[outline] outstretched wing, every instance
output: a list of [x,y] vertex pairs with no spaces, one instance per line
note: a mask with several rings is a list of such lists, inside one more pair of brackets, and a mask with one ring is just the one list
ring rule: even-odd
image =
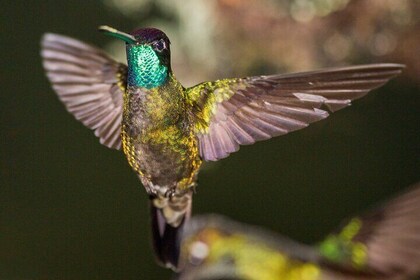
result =
[[100,143],[110,148],[121,149],[120,129],[122,117],[123,95],[126,85],[126,66],[116,62],[99,49],[74,39],[62,35],[47,33],[41,39],[41,55],[43,59],[43,65],[54,90],[67,109],[72,114],[87,127],[94,130],[96,136],[100,138]]
[[418,182],[414,188],[393,200],[389,202],[379,209],[373,211],[364,216],[353,218],[342,227],[335,233],[328,236],[319,246],[320,253],[331,263],[360,271],[370,272],[378,275],[382,275],[383,280],[398,276],[404,276],[406,277],[418,274],[420,270],[420,185]]
[[239,149],[239,145],[246,145],[290,132],[308,126],[308,124],[325,118],[329,115],[327,111],[333,112],[350,105],[352,100],[362,97],[371,90],[382,85],[392,78],[399,74],[404,66],[397,64],[373,64],[367,65],[327,69],[309,72],[282,75],[262,76],[234,79],[227,79],[203,83],[188,89],[187,93],[196,117],[196,131],[200,145],[200,152],[202,159],[214,161],[225,157]]

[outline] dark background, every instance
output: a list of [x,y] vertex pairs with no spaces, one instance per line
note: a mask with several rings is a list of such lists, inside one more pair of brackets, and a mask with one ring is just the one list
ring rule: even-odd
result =
[[[310,243],[320,240],[344,218],[361,211],[401,191],[419,179],[420,155],[420,135],[418,51],[418,21],[413,20],[403,25],[389,26],[389,14],[382,14],[379,31],[391,29],[394,41],[393,49],[370,54],[352,31],[365,27],[352,27],[352,18],[338,15],[359,10],[358,19],[372,18],[371,10],[361,7],[360,1],[352,1],[342,10],[303,23],[283,14],[282,22],[272,21],[268,31],[263,20],[257,17],[275,19],[279,17],[268,5],[278,2],[279,11],[294,1],[217,1],[202,27],[205,38],[205,25],[214,21],[215,36],[208,39],[218,47],[207,55],[210,66],[202,62],[199,40],[185,39],[187,23],[182,18],[190,16],[200,19],[200,12],[189,7],[192,1],[183,1],[178,10],[171,10],[162,0],[152,4],[147,1],[129,13],[117,9],[113,1],[73,1],[1,1],[0,18],[1,53],[0,134],[0,279],[169,279],[171,273],[155,265],[151,249],[147,196],[136,176],[129,167],[122,153],[102,147],[93,133],[73,119],[56,97],[44,75],[39,54],[39,40],[44,32],[55,32],[68,35],[104,47],[116,42],[95,31],[98,25],[107,24],[129,31],[137,26],[156,25],[167,31],[172,40],[175,71],[181,81],[191,85],[206,79],[308,69],[325,66],[384,61],[409,64],[403,75],[326,120],[289,135],[245,147],[218,163],[206,164],[199,176],[199,185],[194,200],[194,213],[219,213],[244,222],[260,225],[303,242]],[[335,55],[329,58],[320,50],[318,39],[337,29],[355,42],[348,56]],[[294,43],[294,49],[304,54],[306,50],[313,55],[286,61],[287,51],[283,48],[290,38]],[[415,1],[401,1],[412,5],[406,9],[417,15]],[[285,39],[280,42],[272,39],[276,32]],[[347,23],[336,25],[340,18],[346,18]],[[309,30],[308,34],[299,35],[300,29]],[[266,17],[263,9],[272,11]],[[123,51],[122,43],[115,48]]]

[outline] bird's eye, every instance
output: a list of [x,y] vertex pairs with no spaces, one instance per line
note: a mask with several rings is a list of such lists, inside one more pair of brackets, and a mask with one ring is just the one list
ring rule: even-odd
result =
[[159,51],[157,52],[162,52],[165,48],[166,50],[166,44],[164,40],[160,40],[155,42],[152,44],[154,50]]

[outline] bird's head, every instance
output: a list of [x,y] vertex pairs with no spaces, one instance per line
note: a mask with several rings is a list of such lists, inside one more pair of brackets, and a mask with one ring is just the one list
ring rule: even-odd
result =
[[170,43],[169,39],[163,31],[155,28],[141,28],[134,31],[130,34],[122,32],[107,26],[100,26],[98,29],[106,34],[122,40],[126,42],[126,46],[128,66],[129,71],[128,76],[128,84],[130,85],[151,88],[158,86],[165,82],[169,72],[171,71],[170,58]]

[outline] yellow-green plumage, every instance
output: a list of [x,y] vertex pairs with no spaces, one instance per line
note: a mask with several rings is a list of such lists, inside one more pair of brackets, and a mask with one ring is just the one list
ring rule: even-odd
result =
[[206,82],[187,89],[186,93],[187,95],[187,103],[191,106],[194,117],[194,132],[203,134],[207,133],[213,116],[216,112],[216,105],[229,99],[235,92],[231,86],[240,83],[240,79],[223,79],[210,82]]

